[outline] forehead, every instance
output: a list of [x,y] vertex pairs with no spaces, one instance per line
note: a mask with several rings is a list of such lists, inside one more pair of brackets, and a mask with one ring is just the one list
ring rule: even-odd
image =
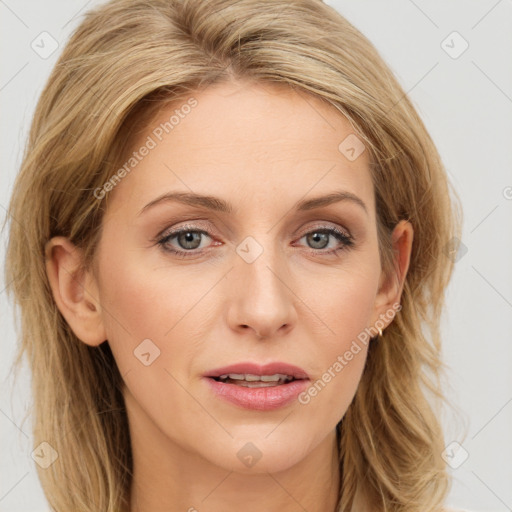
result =
[[201,193],[229,198],[238,197],[259,202],[274,200],[295,202],[303,196],[330,192],[333,188],[346,190],[364,198],[370,210],[373,210],[373,187],[369,169],[369,153],[355,134],[350,122],[334,107],[313,96],[281,84],[238,82],[228,82],[213,85],[165,106],[131,141],[124,163],[129,170],[111,193],[113,203],[119,195],[123,203],[142,206],[166,190]]

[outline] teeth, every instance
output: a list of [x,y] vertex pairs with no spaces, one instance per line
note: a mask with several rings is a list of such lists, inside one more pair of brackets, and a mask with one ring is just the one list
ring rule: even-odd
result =
[[280,380],[291,380],[294,378],[292,377],[287,375],[281,374],[276,374],[272,375],[263,375],[259,377],[260,380],[264,382],[270,382]]
[[[288,375],[283,374],[265,375],[243,374],[225,374],[218,377],[222,380],[232,379],[231,380],[241,381],[240,384],[247,383],[268,383],[287,382],[293,380],[293,377]],[[250,387],[257,387],[255,386],[247,386]]]
[[245,380],[245,375],[243,374],[225,374],[227,375],[223,375],[219,378],[229,378],[235,380]]
[[268,387],[272,387],[280,383],[280,381],[268,382],[263,382],[259,381],[259,382],[240,381],[235,385],[238,385],[244,387],[255,388]]

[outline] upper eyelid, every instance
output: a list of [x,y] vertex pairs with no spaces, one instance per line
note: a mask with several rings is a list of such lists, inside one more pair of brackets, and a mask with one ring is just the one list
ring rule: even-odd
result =
[[[164,236],[171,233],[177,233],[189,229],[189,230],[207,232],[208,235],[208,229],[213,230],[213,225],[210,221],[205,221],[209,227],[205,228],[201,227],[200,224],[193,224],[192,220],[189,225],[186,221],[182,221],[186,224],[170,228],[166,228],[162,230],[159,236]],[[318,221],[321,223],[318,225],[311,226],[307,228],[306,227],[304,232],[307,233],[311,230],[318,229],[329,229],[333,227],[337,228],[338,230],[343,231],[349,236],[351,236],[350,230],[343,226],[341,226],[332,221]]]
[[184,231],[190,231],[199,232],[207,235],[211,237],[211,232],[206,229],[200,228],[199,226],[187,225],[183,225],[185,226],[180,226],[176,228],[172,228],[164,229],[157,237],[158,239],[165,238],[170,236],[174,236]]

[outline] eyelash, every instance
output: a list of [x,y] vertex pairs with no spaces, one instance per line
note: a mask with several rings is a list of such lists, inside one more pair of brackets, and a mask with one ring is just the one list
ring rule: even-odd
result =
[[[187,250],[178,250],[168,245],[169,241],[183,233],[191,232],[209,236],[212,238],[209,233],[194,226],[185,226],[177,230],[173,231],[166,234],[157,240],[157,244],[161,246],[163,250],[173,254],[181,258],[185,258],[200,255],[205,251],[205,249],[199,250],[195,249]],[[351,236],[336,228],[332,227],[321,227],[321,226],[307,232],[299,238],[315,233],[330,234],[343,244],[340,247],[326,251],[321,249],[318,250],[310,249],[313,253],[318,253],[324,255],[333,255],[348,249],[354,245],[354,241]]]

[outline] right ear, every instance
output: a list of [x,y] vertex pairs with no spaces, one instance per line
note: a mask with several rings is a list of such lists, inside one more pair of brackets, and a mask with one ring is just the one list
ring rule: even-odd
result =
[[59,310],[77,337],[86,344],[92,346],[98,346],[107,339],[100,306],[98,299],[98,287],[94,275],[88,270],[84,270],[82,252],[65,237],[57,236],[48,241],[45,247],[46,261],[46,270],[53,296]]

